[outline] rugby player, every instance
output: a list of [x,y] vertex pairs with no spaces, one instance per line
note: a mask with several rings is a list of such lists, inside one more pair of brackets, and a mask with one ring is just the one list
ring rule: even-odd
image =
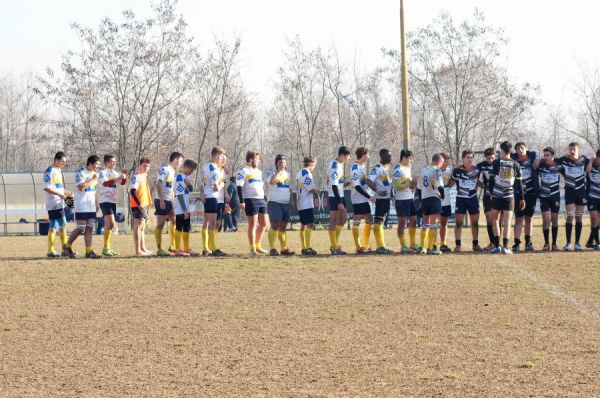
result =
[[319,194],[313,178],[312,172],[315,167],[316,161],[313,156],[305,156],[303,163],[303,167],[298,173],[295,179],[297,200],[296,201],[301,225],[299,233],[302,247],[301,251],[302,255],[311,256],[318,254],[311,246],[311,235],[314,228],[314,196]]
[[330,222],[329,226],[330,248],[331,254],[336,255],[346,255],[339,244],[339,240],[342,230],[347,218],[347,213],[344,192],[345,185],[344,174],[344,164],[350,159],[350,150],[345,146],[338,148],[338,154],[335,160],[331,161],[327,173],[327,182],[328,200],[330,211]]
[[[413,153],[409,150],[402,150],[400,156],[400,163],[395,164],[392,173],[392,178],[396,211],[398,218],[398,227],[397,232],[401,248],[401,253],[407,253],[411,251],[419,252],[423,249],[415,243],[416,229],[416,220],[417,212],[413,190],[416,185],[416,179],[412,179],[412,173],[411,168],[413,160]],[[405,231],[407,222],[409,227],[409,242],[410,246],[406,244]]]
[[[289,256],[296,254],[287,245],[287,235],[286,233],[287,225],[290,219],[290,210],[293,199],[290,180],[290,175],[286,168],[287,162],[283,154],[277,154],[275,160],[275,168],[268,169],[265,175],[265,179],[268,183],[268,195],[267,208],[271,226],[268,233],[268,237],[270,248],[269,255],[274,256],[280,255]],[[276,248],[276,240],[279,240],[280,248],[280,253]]]
[[115,218],[118,198],[118,191],[117,184],[124,185],[127,183],[127,170],[124,169],[120,172],[116,170],[116,159],[115,155],[108,154],[103,157],[104,164],[104,168],[99,171],[98,192],[99,190],[99,204],[104,220],[104,245],[102,255],[110,257],[119,255],[110,247],[111,234],[116,224]]
[[475,253],[484,250],[480,247],[478,238],[479,204],[477,194],[480,172],[473,164],[474,160],[474,151],[465,149],[462,153],[462,166],[454,168],[451,176],[450,185],[456,185],[457,189],[455,231],[455,252],[460,252],[462,248],[461,232],[465,216],[468,212],[471,223],[472,241],[472,249]]
[[[179,152],[172,152],[169,157],[169,163],[162,166],[158,171],[154,201],[156,220],[155,239],[157,247],[157,256],[171,256],[171,252],[175,252],[175,231],[176,227],[175,216],[173,209],[174,192],[173,187],[176,172],[180,169],[185,157]],[[170,245],[167,251],[162,249],[162,231],[168,218],[170,223],[169,228]]]
[[389,212],[390,208],[392,186],[390,173],[392,168],[390,166],[392,158],[390,151],[387,149],[381,149],[379,152],[380,161],[374,166],[369,175],[367,182],[368,186],[372,189],[376,196],[375,209],[375,221],[373,227],[373,232],[377,245],[376,254],[390,254],[394,252],[385,245],[383,223]]
[[[364,147],[360,147],[355,150],[356,161],[351,168],[352,182],[351,200],[353,207],[353,220],[352,233],[355,244],[357,254],[365,254],[370,252],[369,242],[372,225],[372,216],[370,203],[375,203],[376,197],[371,195],[370,189],[367,184],[368,174],[366,167],[370,156],[369,150]],[[363,241],[360,240],[360,229],[361,219],[365,222],[363,233]]]
[[[442,209],[442,201],[445,195],[444,183],[441,168],[445,161],[442,154],[434,154],[432,157],[431,165],[425,167],[420,170],[418,178],[418,188],[421,193],[421,207],[424,218],[423,226],[421,230],[420,245],[423,248],[421,253],[426,254],[439,255],[443,253],[435,247],[436,231],[438,228],[438,223]],[[424,245],[427,237],[427,247]]]
[[64,251],[68,239],[67,230],[67,221],[65,215],[65,199],[68,197],[73,197],[73,193],[65,189],[65,183],[62,170],[66,163],[67,159],[64,152],[57,152],[54,157],[53,164],[45,170],[44,177],[45,206],[48,213],[49,224],[48,239],[47,257],[52,258],[60,257],[62,255],[54,250],[56,233],[59,233],[61,245]]

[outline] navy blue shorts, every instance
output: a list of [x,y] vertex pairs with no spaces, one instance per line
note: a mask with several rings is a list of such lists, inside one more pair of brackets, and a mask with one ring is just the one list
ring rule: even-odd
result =
[[259,214],[268,214],[266,201],[263,199],[244,199],[245,207],[245,211],[246,217],[250,217]]
[[299,214],[300,222],[303,225],[309,225],[314,224],[314,213],[313,208],[309,208],[311,209],[307,209],[299,210]]
[[165,208],[160,208],[160,200],[158,199],[154,199],[155,213],[155,215],[161,216],[165,216],[169,215],[172,211],[173,207],[172,206],[172,202],[167,200],[164,201],[165,205]]
[[177,215],[176,216],[176,230],[182,232],[190,232],[191,230],[191,218],[187,217],[189,218],[186,219],[184,214],[179,214]]
[[417,215],[417,211],[415,203],[413,199],[407,199],[403,200],[396,200],[395,202],[396,212],[398,217],[409,217]]
[[430,197],[422,199],[421,204],[421,210],[424,215],[436,215],[442,213],[442,209],[441,200],[435,197]]
[[48,210],[49,226],[49,228],[54,229],[61,228],[67,224],[67,222],[64,209],[56,209],[54,210]]
[[379,219],[385,219],[385,218],[389,212],[390,208],[390,200],[389,198],[387,199],[377,199],[375,205],[375,217]]
[[96,219],[96,212],[77,212],[76,211],[75,216],[76,221],[86,221],[90,219]]
[[469,198],[457,197],[456,200],[456,209],[455,213],[464,215],[465,214],[474,215],[478,215],[480,211],[478,198],[476,197]]
[[369,202],[363,202],[365,203],[361,203],[353,204],[353,214],[356,215],[364,215],[371,214],[371,207]]
[[451,205],[443,205],[441,211],[441,216],[446,217],[446,218],[451,216],[452,214],[452,209]]
[[600,199],[590,198],[588,198],[588,211],[600,211]]
[[587,200],[586,193],[584,189],[575,190],[566,188],[564,198],[565,196],[565,205],[575,204],[577,206],[584,206],[587,204]]
[[138,207],[132,207],[131,210],[132,217],[135,219],[146,219],[147,217],[147,213],[146,209]]
[[270,222],[274,223],[285,222],[289,222],[290,216],[290,204],[285,204],[273,201],[268,201],[267,206]]
[[515,201],[515,217],[533,217],[537,201],[537,198],[535,194],[525,194],[525,202],[526,204],[524,209],[520,210],[518,201]]
[[333,197],[328,197],[329,211],[337,211],[338,209],[338,204],[340,203],[344,205],[346,208],[346,204],[345,197],[341,197],[339,202],[337,201],[335,197],[331,196]]
[[493,210],[498,211],[514,211],[515,205],[515,201],[514,197],[509,197],[503,198],[497,197],[493,197],[492,200],[492,206]]
[[206,198],[204,204],[204,213],[207,214],[217,214],[218,212],[218,200],[215,198]]
[[105,216],[116,215],[116,205],[115,203],[103,202],[105,203],[100,203],[99,206],[104,217]]
[[540,209],[542,213],[546,212],[559,213],[560,209],[560,196],[555,196],[553,197],[541,197],[540,200]]
[[485,213],[489,212],[493,210],[492,205],[492,199],[491,195],[487,194],[485,194],[484,193],[482,202],[483,202],[484,211]]

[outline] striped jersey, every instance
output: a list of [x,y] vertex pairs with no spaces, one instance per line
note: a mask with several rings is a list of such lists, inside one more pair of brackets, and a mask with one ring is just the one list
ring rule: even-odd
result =
[[563,172],[565,187],[565,191],[578,191],[585,190],[585,169],[589,160],[587,157],[583,156],[576,160],[571,159],[569,156],[562,156],[556,160],[563,166]]
[[479,179],[480,171],[476,167],[472,167],[469,169],[467,169],[463,166],[458,168],[454,168],[452,174],[452,180],[456,181],[457,191],[457,197],[464,198],[473,198],[477,196],[477,186]]
[[520,166],[523,185],[524,193],[531,194],[536,194],[538,189],[537,178],[537,171],[532,167],[537,155],[535,151],[526,151],[526,158],[519,158],[518,154],[514,153],[511,155],[512,159],[516,161]]
[[542,161],[539,165],[537,172],[539,180],[539,198],[547,198],[560,196],[560,176],[563,172],[563,165],[556,163],[553,165],[549,165]]
[[519,194],[519,197],[522,198],[523,192],[521,172],[521,169],[518,163],[512,159],[496,159],[493,163],[493,167],[489,175],[489,188],[493,197],[500,198],[511,198],[515,197],[515,193]]
[[600,200],[600,164],[598,165],[592,165],[592,168],[588,175],[589,178],[588,183],[588,198],[595,200]]
[[488,163],[488,162],[484,160],[476,165],[477,168],[480,172],[481,177],[483,185],[484,185],[484,195],[488,195],[490,194],[488,185],[489,175],[489,174],[492,170],[493,166],[493,161],[492,163]]
[[356,187],[361,187],[365,192],[369,193],[370,189],[366,183],[368,176],[366,164],[357,162],[352,165],[351,172],[352,183],[351,200],[352,204],[357,204],[369,202],[367,198],[356,190]]

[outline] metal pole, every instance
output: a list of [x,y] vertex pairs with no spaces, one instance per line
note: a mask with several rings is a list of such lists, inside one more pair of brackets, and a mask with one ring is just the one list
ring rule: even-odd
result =
[[400,0],[400,31],[401,53],[401,79],[402,109],[403,135],[403,148],[407,150],[411,148],[410,120],[409,109],[408,73],[406,50],[406,39],[404,17],[404,0]]

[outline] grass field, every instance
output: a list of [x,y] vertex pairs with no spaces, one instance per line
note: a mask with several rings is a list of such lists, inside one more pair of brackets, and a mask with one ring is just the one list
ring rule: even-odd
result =
[[[109,397],[114,396],[317,396],[600,397],[600,252],[569,253],[532,253],[509,256],[480,254],[429,256],[406,255],[356,257],[278,258],[245,256],[245,235],[228,233],[219,236],[225,250],[239,255],[221,259],[188,259],[128,258],[93,260],[45,260],[45,237],[0,238],[0,396],[58,397],[63,396]],[[114,247],[123,254],[131,253],[131,236],[117,236]],[[317,250],[325,252],[328,235],[320,230],[312,235]],[[344,231],[344,247],[351,248],[351,233]],[[397,249],[393,231],[388,231],[388,244]],[[298,247],[297,233],[290,234],[291,245]],[[200,235],[193,234],[193,242],[198,248]],[[534,237],[538,247],[542,237]]]

